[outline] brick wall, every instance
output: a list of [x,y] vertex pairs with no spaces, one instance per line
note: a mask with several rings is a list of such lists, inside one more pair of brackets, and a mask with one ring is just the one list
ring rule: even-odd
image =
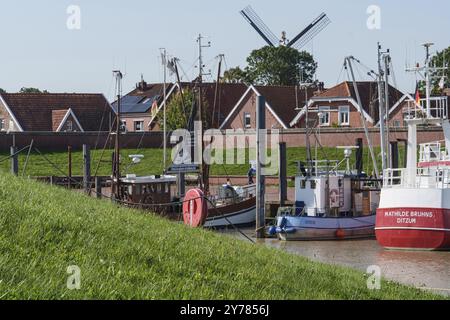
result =
[[[0,151],[8,151],[14,140],[16,144],[19,148],[24,147],[30,144],[31,140],[34,140],[34,145],[40,149],[52,151],[65,151],[69,145],[74,149],[81,149],[83,144],[89,144],[93,149],[96,145],[99,150],[106,144],[108,148],[113,148],[114,144],[114,136],[110,136],[107,142],[108,132],[97,133],[35,132],[29,132],[9,134],[5,132],[0,132]],[[366,144],[365,134],[363,129],[356,129],[348,128],[344,129],[326,128],[322,128],[320,132],[320,141],[323,146],[333,147],[342,146],[350,146],[354,145],[357,138],[363,138],[364,143]],[[128,133],[121,136],[121,144],[122,148],[136,148],[141,143],[141,148],[162,148],[163,135],[162,132],[146,132],[144,133]],[[280,140],[287,143],[288,147],[303,147],[306,145],[304,129],[280,130]],[[445,139],[441,128],[418,128],[418,143],[436,141]],[[254,145],[254,130],[250,130],[246,132],[244,137],[240,134],[226,136],[227,140],[239,140],[244,141],[245,145]],[[391,140],[407,139],[407,130],[404,128],[392,129],[391,130]],[[374,146],[379,146],[379,134],[375,128],[368,129]],[[313,146],[315,143],[315,138],[311,136],[310,141]]]
[[[114,135],[108,137],[108,132],[94,133],[82,133],[78,132],[74,133],[64,132],[32,132],[10,133],[0,132],[0,151],[7,152],[15,139],[16,146],[20,148],[29,145],[33,139],[35,145],[38,149],[53,151],[60,151],[67,150],[67,146],[72,146],[73,149],[81,149],[83,144],[89,144],[93,149],[96,145],[98,149],[102,149],[105,144],[112,149],[114,145]],[[162,132],[149,132],[144,134],[140,133],[128,133],[121,136],[121,144],[122,148],[136,148],[141,142],[141,147],[146,148],[158,148],[162,147],[163,136]]]

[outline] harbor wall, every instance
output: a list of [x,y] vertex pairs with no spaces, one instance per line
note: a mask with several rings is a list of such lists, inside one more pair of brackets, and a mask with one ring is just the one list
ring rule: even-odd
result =
[[[14,143],[19,148],[27,146],[33,140],[36,147],[43,150],[56,151],[65,151],[69,145],[75,150],[81,149],[83,144],[87,144],[96,149],[101,149],[105,146],[112,149],[114,145],[114,135],[109,135],[108,132],[77,133],[35,132],[28,132],[12,133],[0,132],[0,152],[7,152]],[[363,129],[348,129],[325,128],[310,137],[310,143],[314,146],[317,140],[324,146],[328,147],[347,146],[353,146],[357,138],[362,138],[367,146],[367,142]],[[131,149],[139,147],[144,148],[163,148],[163,132],[146,132],[144,133],[128,133],[121,135],[121,147]],[[219,138],[214,139],[213,146],[225,148],[229,146],[255,147],[255,131],[252,130],[237,132],[223,132]],[[272,139],[269,135],[268,140],[286,142],[288,147],[306,147],[305,129],[288,129],[279,131],[278,139]],[[418,143],[436,141],[445,139],[441,128],[418,128]],[[391,129],[390,135],[391,141],[403,140],[407,138],[407,129],[401,128]],[[369,135],[374,146],[379,146],[379,133],[375,127],[374,129],[369,129]]]

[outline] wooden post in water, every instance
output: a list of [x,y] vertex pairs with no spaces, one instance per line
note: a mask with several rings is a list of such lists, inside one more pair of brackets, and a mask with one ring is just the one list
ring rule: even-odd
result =
[[97,176],[95,178],[95,183],[96,197],[97,199],[101,199],[102,197],[102,181],[101,177]]
[[280,207],[284,207],[287,200],[287,153],[286,142],[280,142],[279,145],[279,195]]
[[177,187],[178,197],[181,199],[185,194],[185,173],[179,173],[177,176]]
[[355,153],[356,163],[356,168],[358,175],[361,175],[363,171],[363,139],[361,138],[357,138],[356,141],[356,146],[358,147]]
[[14,144],[10,149],[11,161],[11,173],[17,176],[19,168],[18,167],[18,161],[17,148]]
[[265,119],[265,98],[262,96],[258,96],[257,99],[256,116],[257,120],[256,127],[256,152],[257,156],[256,163],[256,180],[257,184],[256,197],[256,236],[259,240],[265,237],[265,177],[263,173],[263,164],[265,164],[266,144]]
[[83,187],[85,192],[87,193],[89,192],[90,184],[91,173],[90,166],[90,148],[87,144],[83,144]]
[[70,146],[68,146],[68,189],[71,189],[72,169],[72,147]]
[[394,169],[398,169],[399,167],[399,157],[398,142],[396,141],[391,141],[390,144],[390,149],[391,159],[392,163],[390,164],[390,168]]

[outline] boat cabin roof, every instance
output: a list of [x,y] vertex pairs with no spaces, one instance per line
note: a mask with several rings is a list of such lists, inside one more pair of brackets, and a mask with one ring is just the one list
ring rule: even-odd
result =
[[132,184],[154,184],[165,183],[172,184],[176,183],[176,177],[174,176],[165,175],[157,176],[143,176],[127,175],[126,177],[121,179],[122,184],[123,183]]

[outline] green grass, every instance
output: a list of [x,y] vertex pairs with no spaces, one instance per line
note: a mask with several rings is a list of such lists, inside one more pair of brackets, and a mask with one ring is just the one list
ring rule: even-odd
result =
[[[88,198],[82,194],[21,179],[2,173],[0,179],[0,299],[7,299],[429,299],[442,298],[426,292],[383,280],[381,290],[367,290],[365,274],[355,270],[313,262],[305,258],[200,229],[191,229],[183,225],[138,211],[118,207],[110,202]],[[68,290],[66,284],[68,276],[67,267],[77,265],[81,271],[81,290]]]
[[[133,149],[124,149],[121,151],[122,159],[122,173],[132,173],[140,175],[144,175],[161,174],[163,169],[163,149],[142,149],[138,151]],[[57,169],[40,155],[34,151],[30,156],[26,169],[25,176],[63,176],[62,172]],[[210,175],[217,175],[228,176],[235,175],[246,175],[249,168],[249,159],[254,159],[255,155],[248,156],[253,153],[245,150],[245,164],[214,164],[211,168]],[[111,162],[112,150],[105,150],[101,163],[100,161],[102,152],[101,150],[92,150],[91,156],[92,160],[91,169],[93,174],[99,166],[98,175],[106,176],[111,175]],[[296,161],[306,161],[306,148],[287,148],[288,162],[288,175],[293,176],[297,173]],[[43,152],[45,156],[66,174],[68,171],[68,157],[67,152]],[[334,148],[324,148],[318,150],[318,159],[343,160],[343,150]],[[82,155],[82,151],[72,151],[72,175],[82,175],[83,170]],[[366,172],[371,173],[373,169],[372,161],[370,160],[368,148],[364,148],[364,168]],[[136,165],[131,165],[130,154],[142,154],[145,156],[142,162]],[[27,154],[26,150],[19,155],[19,174],[21,175],[23,170]],[[10,167],[10,160],[0,162],[0,169],[7,171]],[[400,149],[400,165],[403,165],[402,161],[403,157],[403,149]],[[6,153],[0,153],[0,160],[9,155]],[[351,157],[351,165],[354,166],[354,156]],[[170,159],[170,149],[167,153],[167,158]],[[379,154],[379,148],[375,148],[375,152]],[[381,166],[380,160],[378,165]]]

